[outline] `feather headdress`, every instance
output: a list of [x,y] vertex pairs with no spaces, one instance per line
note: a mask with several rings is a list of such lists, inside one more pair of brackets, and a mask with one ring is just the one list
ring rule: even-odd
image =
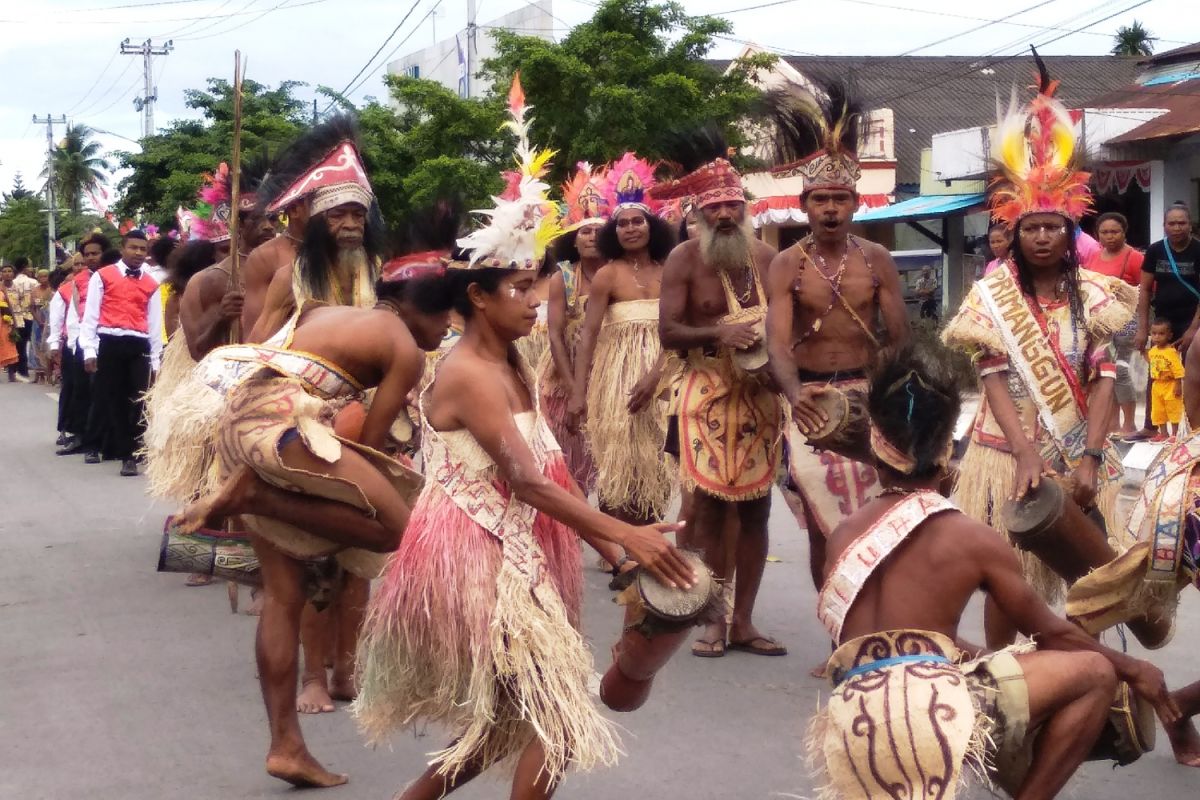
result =
[[232,214],[231,199],[231,178],[228,164],[222,162],[214,174],[204,174],[202,186],[198,192],[196,205],[193,210],[195,217],[189,232],[191,237],[218,243],[228,241],[230,237],[229,225]]
[[356,202],[370,209],[374,199],[359,153],[358,129],[353,117],[337,115],[308,130],[280,154],[259,188],[260,203],[270,212],[284,211],[291,205],[309,198],[320,202],[320,207],[310,207],[311,213],[315,214],[346,202]]
[[1034,213],[1056,213],[1076,222],[1092,205],[1092,195],[1088,186],[1089,174],[1080,170],[1074,123],[1067,108],[1055,98],[1058,82],[1050,79],[1046,66],[1035,50],[1034,55],[1038,68],[1037,94],[1028,105],[1018,108],[1015,88],[1008,113],[998,122],[993,156],[998,172],[991,184],[989,202],[995,219],[1013,229],[1022,216]]
[[553,151],[540,150],[530,144],[529,133],[531,106],[527,106],[518,73],[514,78],[508,100],[510,120],[503,125],[517,136],[515,155],[518,179],[509,181],[510,187],[504,195],[493,197],[495,208],[473,211],[487,218],[487,222],[469,235],[458,240],[459,246],[472,252],[466,268],[493,267],[520,269],[537,268],[550,242],[563,233],[558,207],[548,199],[550,187],[544,180]]
[[658,165],[639,158],[635,153],[626,152],[621,158],[606,168],[605,195],[613,215],[627,208],[637,208],[647,213],[656,213],[657,204],[650,200],[647,193],[657,184],[654,175]]
[[402,281],[439,275],[443,273],[450,261],[460,227],[462,205],[458,198],[439,200],[426,209],[415,211],[401,223],[392,237],[391,246],[393,257],[382,266],[381,277],[384,282]]
[[723,135],[714,122],[695,130],[674,134],[668,137],[666,149],[673,164],[684,175],[671,181],[658,184],[649,191],[655,201],[690,201],[696,209],[723,202],[745,202],[745,196],[741,176],[727,159],[729,148]]
[[818,189],[844,189],[855,192],[861,171],[857,156],[863,113],[863,106],[845,82],[831,80],[815,83],[811,95],[773,92],[765,97],[765,115],[776,127],[774,160],[780,165],[770,171],[778,177],[800,176],[803,180],[803,194]]
[[566,209],[564,217],[567,232],[592,224],[602,224],[607,221],[611,211],[605,192],[606,173],[604,169],[593,169],[588,162],[579,162],[575,173],[562,186],[563,203]]

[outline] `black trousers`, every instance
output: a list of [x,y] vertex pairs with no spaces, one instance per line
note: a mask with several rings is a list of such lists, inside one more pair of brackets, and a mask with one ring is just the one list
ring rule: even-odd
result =
[[[92,414],[95,419],[89,419],[89,443],[99,440],[105,456],[120,459],[132,458],[141,445],[144,428],[142,396],[148,388],[150,379],[149,341],[142,337],[100,334],[93,388]],[[105,424],[97,440],[93,438],[92,421]]]
[[20,340],[17,344],[18,354],[18,360],[15,366],[17,373],[28,378],[28,349],[32,332],[32,327],[33,323],[31,319],[25,321],[19,328],[14,327],[20,336]]
[[60,433],[76,434],[81,432],[70,427],[70,411],[75,384],[75,376],[73,370],[75,355],[72,349],[67,347],[64,342],[58,351],[61,358],[61,380],[59,386],[57,429]]

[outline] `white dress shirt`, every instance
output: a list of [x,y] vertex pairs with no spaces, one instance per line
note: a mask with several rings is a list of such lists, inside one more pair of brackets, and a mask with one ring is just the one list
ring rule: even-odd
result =
[[[100,276],[100,268],[93,272],[89,282],[85,308],[78,335],[79,344],[82,349],[84,360],[96,358],[99,344],[99,335],[104,334],[116,336],[133,336],[149,340],[151,369],[158,371],[163,344],[161,336],[131,330],[99,326],[100,311],[103,298],[103,282]],[[155,290],[149,297],[147,315],[147,330],[156,334],[163,328],[161,292]],[[115,266],[120,270],[122,275],[128,275],[130,268],[121,260]]]
[[49,319],[46,332],[46,343],[52,352],[59,350],[61,339],[61,334],[65,318],[66,335],[66,349],[73,351],[77,341],[79,330],[79,321],[78,314],[73,312],[60,293],[56,291],[53,295],[49,308]]

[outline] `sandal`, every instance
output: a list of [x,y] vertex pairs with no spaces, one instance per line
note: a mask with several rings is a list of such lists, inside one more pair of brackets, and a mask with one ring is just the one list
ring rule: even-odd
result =
[[[726,653],[726,641],[722,638],[716,639],[698,639],[692,644],[691,652],[693,656],[704,658],[718,658],[723,657]],[[703,647],[708,649],[696,649],[699,647]]]
[[[738,651],[763,656],[782,656],[787,655],[787,648],[771,638],[761,635],[746,640],[729,642],[728,649],[732,651]],[[761,642],[766,646],[757,646]]]

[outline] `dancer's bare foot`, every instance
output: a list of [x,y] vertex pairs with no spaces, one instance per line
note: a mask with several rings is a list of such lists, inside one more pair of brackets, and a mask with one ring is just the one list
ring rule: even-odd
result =
[[330,689],[329,694],[332,699],[338,701],[350,702],[356,699],[357,695],[357,687],[353,675],[352,670],[343,675],[336,668],[330,682]]
[[298,753],[269,753],[266,762],[266,769],[269,775],[300,787],[326,788],[345,784],[348,780],[348,775],[332,773],[324,769],[304,748]]
[[251,605],[244,613],[249,616],[261,616],[265,596],[265,592],[261,589],[256,587],[251,589],[250,595],[251,597]]
[[297,712],[305,714],[313,714],[333,712],[335,707],[323,676],[319,678],[306,678],[303,683],[302,689],[297,698]]
[[1178,722],[1164,726],[1170,740],[1175,757],[1178,763],[1191,767],[1200,767],[1200,736],[1191,718],[1181,718]]
[[191,503],[175,516],[174,524],[181,533],[193,533],[207,523],[209,527],[219,527],[225,517],[239,513],[251,503],[254,490],[260,479],[249,466],[243,465],[233,472],[227,480],[214,492]]

